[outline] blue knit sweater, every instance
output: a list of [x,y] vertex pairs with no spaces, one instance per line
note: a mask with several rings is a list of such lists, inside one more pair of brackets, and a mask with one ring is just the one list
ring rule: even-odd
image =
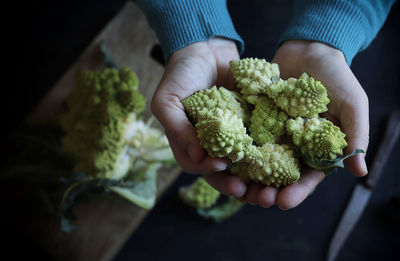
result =
[[[356,54],[368,47],[382,26],[395,0],[298,0],[295,5],[295,14],[289,26],[282,36],[280,42],[293,39],[323,42],[342,51],[349,65]],[[225,0],[135,0],[144,12],[150,25],[155,32],[163,49],[165,62],[176,51],[192,43],[206,40],[216,36],[235,40],[240,54],[244,49],[244,42],[235,30],[228,12]]]

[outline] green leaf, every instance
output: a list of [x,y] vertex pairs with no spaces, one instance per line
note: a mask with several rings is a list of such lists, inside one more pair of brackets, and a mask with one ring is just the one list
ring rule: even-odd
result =
[[104,61],[107,67],[113,68],[118,70],[120,69],[119,66],[115,63],[110,54],[107,48],[104,40],[103,40],[100,45],[100,49],[104,57]]
[[63,215],[61,218],[61,228],[62,232],[63,232],[67,233],[72,231],[76,229],[77,227],[75,225],[71,224],[70,220],[66,218]]
[[126,187],[132,186],[131,182],[127,181],[108,179],[88,178],[82,173],[76,173],[74,178],[68,179],[62,179],[61,182],[66,183],[66,188],[63,193],[59,209],[61,217],[61,228],[63,232],[68,232],[72,230],[77,227],[71,225],[70,220],[76,219],[73,213],[73,208],[81,196],[88,194],[89,192],[93,192],[97,190],[107,190],[109,186],[113,186]]
[[242,208],[242,207],[246,204],[239,201],[235,198],[233,196],[229,196],[226,202],[222,203],[222,205],[217,205],[213,207],[205,209],[201,208],[197,208],[197,213],[202,217],[207,219],[211,219],[218,223],[219,223],[225,220],[230,217]]
[[318,159],[313,159],[309,157],[305,157],[304,160],[307,165],[317,170],[324,171],[325,175],[329,175],[332,171],[336,170],[338,167],[343,168],[344,168],[344,166],[343,161],[348,158],[357,154],[361,153],[365,153],[364,150],[360,149],[355,149],[353,152],[347,155],[341,157],[337,157],[337,158],[333,160],[322,159],[316,160]]
[[141,169],[132,174],[128,174],[128,176],[124,179],[132,183],[132,185],[128,187],[110,186],[109,189],[127,199],[133,203],[145,209],[151,209],[155,205],[157,188],[157,171],[163,164],[156,162],[145,165],[146,166]]

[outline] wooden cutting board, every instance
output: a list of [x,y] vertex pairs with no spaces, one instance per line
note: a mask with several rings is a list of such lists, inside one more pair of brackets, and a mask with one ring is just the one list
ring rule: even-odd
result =
[[[86,49],[78,59],[66,72],[28,117],[25,121],[30,125],[38,126],[46,124],[56,124],[62,109],[61,105],[66,97],[73,87],[75,74],[82,69],[100,70],[104,65],[103,55],[100,50],[100,45],[104,41],[110,55],[119,67],[128,66],[137,73],[140,81],[140,91],[148,100],[145,119],[151,114],[149,102],[162,75],[164,70],[162,66],[150,57],[151,48],[157,43],[156,38],[140,9],[131,2],[127,2],[122,9],[99,34]],[[86,202],[79,203],[74,210],[77,220],[78,229],[68,233],[61,233],[60,228],[60,220],[55,218],[34,216],[24,225],[28,235],[56,260],[72,260],[76,261],[83,260],[88,261],[92,260],[101,261],[111,260],[143,220],[149,211],[142,209],[113,193],[106,193],[95,197]],[[160,169],[158,179],[158,196],[160,196],[175,179],[182,170],[178,167]]]

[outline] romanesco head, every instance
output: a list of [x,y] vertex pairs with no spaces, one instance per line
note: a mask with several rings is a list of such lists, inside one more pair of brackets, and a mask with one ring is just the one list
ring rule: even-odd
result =
[[227,109],[216,109],[212,111],[206,109],[199,112],[198,122],[195,126],[197,131],[201,146],[206,149],[208,153],[211,157],[228,157],[235,161],[242,159],[246,154],[248,147],[253,146],[251,137],[246,134],[246,130],[241,119],[238,116]]
[[208,208],[215,205],[220,195],[220,193],[211,186],[201,177],[198,177],[191,185],[184,187],[180,188],[179,193],[180,198],[182,199],[184,203],[190,206],[198,208]]
[[122,109],[129,113],[134,113],[138,116],[141,116],[145,109],[146,105],[146,101],[139,91],[138,86],[139,83],[137,75],[127,67],[123,67],[119,73],[119,77],[120,81],[115,86],[117,90],[116,98]]
[[284,186],[291,184],[298,180],[300,176],[300,170],[298,161],[293,152],[287,145],[283,145],[267,143],[261,147],[257,147],[263,156],[257,160],[249,165],[248,174],[251,179],[256,182],[259,182],[265,185],[272,185],[277,187]]
[[144,111],[145,103],[144,97],[138,91],[138,81],[136,76],[130,69],[126,68],[119,71],[114,69],[107,68],[100,72],[88,71],[83,71],[78,74],[76,80],[76,85],[67,100],[68,111],[62,116],[61,121],[62,126],[66,133],[62,140],[62,145],[64,150],[72,154],[77,160],[76,170],[82,171],[89,176],[103,177],[108,178],[120,178],[127,173],[130,163],[130,158],[126,155],[127,147],[127,141],[125,135],[129,125],[136,120],[138,114],[140,114]]
[[211,88],[199,91],[186,98],[181,101],[184,107],[186,112],[190,119],[194,123],[198,123],[198,118],[199,112],[204,109],[211,111],[217,108],[222,109],[227,109],[238,115],[246,123],[248,116],[245,106],[245,104],[238,93],[225,89],[227,88],[214,86]]
[[304,119],[298,116],[296,119],[291,119],[287,121],[287,132],[292,136],[293,142],[297,147],[302,155],[302,156],[309,157],[313,159],[326,159],[331,160],[343,154],[343,150],[347,145],[345,138],[345,134],[341,132],[339,127],[335,126],[332,122],[323,118]]
[[320,113],[327,111],[327,107],[326,106],[330,101],[328,97],[326,88],[324,86],[320,81],[316,81],[313,77],[309,77],[307,73],[303,73],[299,79],[291,78],[284,80],[281,79],[267,89],[268,96],[283,110],[291,117],[298,117],[298,116],[310,118],[315,118]]
[[278,80],[280,75],[279,68],[278,64],[274,63],[268,63],[265,59],[251,58],[247,58],[236,61],[230,61],[230,67],[233,73],[234,78],[237,84],[237,87],[241,89],[241,93],[246,96],[254,95],[265,94],[268,87],[274,82]]
[[71,91],[69,95],[66,100],[66,106],[69,112],[63,115],[60,122],[65,131],[70,131],[83,114],[93,106],[99,98],[96,96],[98,83],[97,78],[97,73],[93,71],[86,70],[78,72],[75,78],[75,87]]
[[248,102],[255,104],[255,108],[252,112],[250,119],[250,125],[249,127],[250,135],[257,144],[261,146],[267,143],[272,143],[277,142],[280,137],[286,132],[286,121],[288,117],[272,100],[267,97],[263,96],[249,96],[247,99]]

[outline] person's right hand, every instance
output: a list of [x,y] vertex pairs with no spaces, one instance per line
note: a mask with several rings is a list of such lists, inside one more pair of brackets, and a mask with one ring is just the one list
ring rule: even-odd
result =
[[204,178],[212,185],[222,193],[240,197],[246,192],[246,185],[239,179],[231,175],[217,172],[226,169],[226,161],[219,158],[212,158],[208,156],[206,151],[202,148],[197,137],[196,130],[186,116],[181,100],[200,90],[212,87],[213,85],[222,86],[228,89],[233,89],[235,85],[229,66],[230,60],[239,60],[239,57],[236,45],[233,41],[220,38],[213,38],[207,41],[194,43],[179,50],[173,54],[170,58],[161,81],[153,97],[151,105],[152,111],[163,126],[176,160],[186,172],[204,174]]

